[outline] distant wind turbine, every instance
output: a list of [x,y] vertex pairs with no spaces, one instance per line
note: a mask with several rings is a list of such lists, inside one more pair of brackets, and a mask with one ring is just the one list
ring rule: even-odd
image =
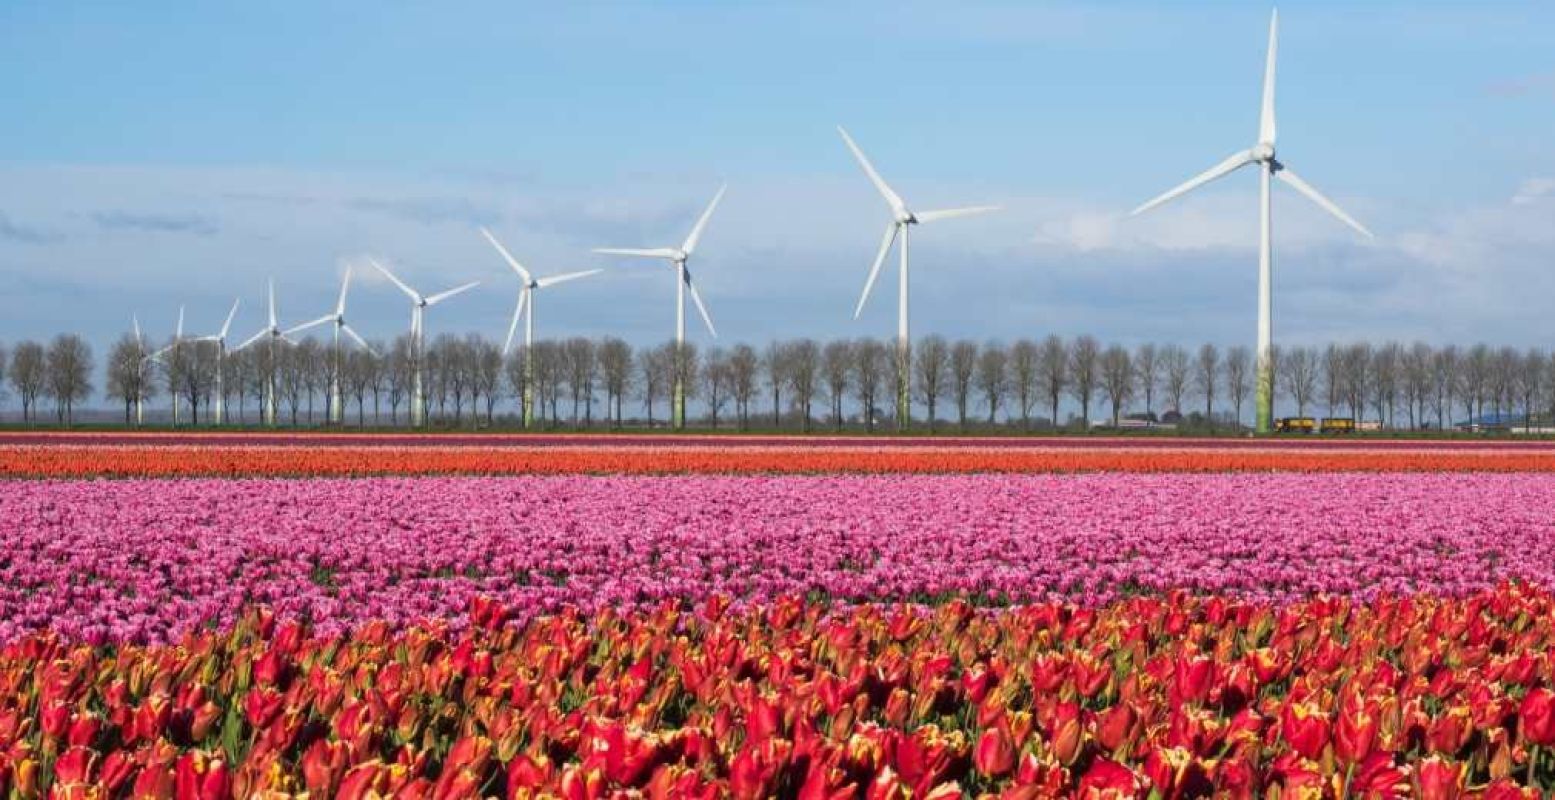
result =
[[225,423],[225,404],[224,381],[225,364],[227,359],[227,336],[240,304],[240,299],[235,299],[221,328],[217,334],[196,339],[195,341],[213,341],[217,346],[216,377],[213,416],[214,424],[219,427]]
[[268,282],[268,322],[266,326],[236,348],[234,352],[241,351],[267,337],[269,346],[269,369],[267,370],[263,413],[265,424],[273,427],[278,423],[277,408],[276,375],[279,355],[278,347],[281,342],[295,344],[285,334],[278,324],[273,278]]
[[410,335],[414,365],[413,376],[413,393],[411,413],[413,427],[424,425],[426,412],[424,385],[424,337],[423,319],[425,309],[479,285],[479,281],[472,282],[429,296],[423,296],[402,281],[377,261],[369,258],[369,263],[382,273],[403,292],[408,296],[412,304]]
[[343,422],[343,401],[340,383],[340,376],[342,360],[341,339],[342,332],[352,339],[361,349],[371,352],[371,348],[363,338],[346,323],[345,318],[346,301],[352,274],[351,266],[347,266],[342,282],[336,306],[332,312],[319,318],[288,329],[284,333],[291,335],[328,323],[333,323],[333,365],[331,371],[329,422],[337,425]]
[[161,361],[165,355],[171,353],[173,357],[173,364],[163,364],[167,370],[173,427],[177,427],[180,423],[179,391],[175,383],[178,377],[176,373],[177,366],[180,362],[179,356],[182,352],[183,333],[185,310],[184,306],[180,304],[174,336],[169,344],[147,356],[147,361]]
[[596,269],[550,275],[536,279],[526,268],[519,263],[488,229],[482,226],[479,230],[521,279],[522,286],[502,351],[504,357],[510,351],[520,317],[525,320],[525,359],[524,366],[525,374],[523,406],[524,427],[531,427],[533,423],[533,362],[532,353],[534,326],[533,294],[536,290],[597,274],[604,270]]
[[1000,206],[977,206],[919,212],[910,211],[902,199],[883,179],[846,130],[839,126],[838,130],[850,151],[890,208],[892,219],[887,225],[854,314],[855,320],[859,317],[894,241],[900,235],[899,292],[897,358],[897,423],[900,428],[906,428],[910,419],[910,391],[909,270],[909,226],[959,217],[976,215],[999,210]]
[[1252,148],[1234,153],[1218,164],[1133,210],[1130,215],[1138,215],[1248,165],[1258,165],[1260,174],[1259,218],[1260,222],[1256,388],[1256,431],[1266,433],[1272,429],[1274,367],[1272,355],[1272,251],[1271,178],[1279,178],[1339,220],[1368,238],[1374,235],[1333,202],[1297,175],[1275,156],[1276,125],[1274,104],[1276,67],[1278,12],[1271,17],[1258,140]]
[[683,353],[685,334],[685,295],[688,290],[710,334],[716,338],[717,333],[706,307],[687,268],[687,263],[694,251],[712,214],[726,191],[727,185],[720,188],[680,247],[642,249],[636,248],[595,248],[594,253],[660,259],[669,261],[677,272],[676,323],[675,354],[677,363],[675,368],[673,410],[673,427],[678,430],[685,427],[685,388],[680,363]]

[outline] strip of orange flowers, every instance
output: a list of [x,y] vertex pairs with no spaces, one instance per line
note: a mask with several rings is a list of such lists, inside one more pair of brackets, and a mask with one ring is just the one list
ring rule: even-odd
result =
[[729,446],[448,447],[424,446],[409,448],[334,446],[329,447],[188,445],[0,445],[0,477],[21,478],[263,476],[659,474],[986,473],[1109,472],[1182,473],[1267,472],[1555,472],[1555,450],[1441,448],[1316,450],[1298,449],[1041,448],[999,449],[974,447],[820,448]]
[[44,633],[0,648],[0,787],[14,797],[273,797],[534,798],[1051,798],[1322,797],[1525,798],[1555,784],[1555,693],[1551,693],[1555,600],[1543,590],[1504,586],[1464,599],[1313,600],[1285,607],[1182,597],[1139,598],[1092,610],[1050,604],[979,613],[959,600],[935,609],[828,606],[789,600],[733,611],[716,601],[699,609],[540,618],[521,627],[506,625],[503,608],[477,599],[459,632],[442,622],[397,633],[378,623],[330,637],[251,611],[230,631],[193,633],[178,646],[101,648],[68,645]]

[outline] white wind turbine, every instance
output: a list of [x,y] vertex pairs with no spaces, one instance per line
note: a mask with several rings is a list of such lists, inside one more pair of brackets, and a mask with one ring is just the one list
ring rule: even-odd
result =
[[845,129],[839,126],[838,130],[847,146],[890,208],[892,218],[886,228],[854,314],[855,320],[859,317],[894,241],[900,236],[897,361],[897,419],[899,427],[905,428],[910,420],[910,395],[909,266],[909,229],[911,225],[980,214],[999,210],[999,206],[977,206],[919,212],[910,211],[902,199],[883,179]]
[[525,318],[525,361],[524,365],[525,373],[523,407],[524,427],[531,427],[533,423],[533,362],[532,353],[534,326],[533,294],[536,290],[601,273],[601,269],[595,269],[550,275],[536,279],[509,252],[487,228],[481,227],[481,232],[520,278],[523,283],[502,351],[504,357],[510,351],[520,318]]
[[1272,254],[1271,177],[1286,183],[1342,222],[1369,238],[1374,235],[1329,199],[1293,172],[1275,156],[1276,124],[1274,111],[1278,14],[1276,10],[1271,17],[1258,140],[1252,148],[1236,152],[1209,169],[1133,210],[1130,216],[1140,214],[1248,165],[1257,165],[1260,173],[1259,217],[1260,221],[1256,397],[1256,430],[1264,434],[1271,429],[1273,413],[1272,307]]
[[[716,330],[686,264],[695,249],[712,214],[726,191],[726,185],[720,188],[680,247],[654,248],[595,248],[594,253],[661,259],[669,261],[677,273],[676,318],[676,357],[678,362],[684,345],[685,331],[685,295],[688,290],[710,334],[716,338]],[[673,428],[682,429],[685,424],[685,389],[682,371],[677,363],[675,374],[673,409]]]
[[424,333],[423,319],[425,309],[479,285],[479,281],[472,282],[429,296],[424,296],[410,287],[374,259],[368,258],[369,263],[382,273],[410,298],[412,305],[412,311],[410,331],[413,362],[413,394],[411,406],[412,426],[422,426],[425,420],[424,365]]
[[215,426],[222,426],[225,422],[225,403],[224,380],[225,364],[227,357],[227,336],[241,300],[236,298],[221,328],[217,334],[196,339],[195,341],[213,341],[217,346],[216,376],[213,416]]
[[263,414],[265,424],[274,427],[277,423],[277,406],[276,375],[279,343],[283,341],[294,344],[279,326],[277,316],[273,278],[268,282],[268,321],[266,326],[235,348],[234,352],[241,351],[267,337],[269,341],[269,367],[266,371],[266,381]]
[[341,337],[342,331],[364,350],[372,353],[372,349],[364,339],[345,322],[346,301],[352,274],[351,266],[347,266],[342,282],[336,306],[332,312],[312,321],[295,326],[283,332],[289,336],[333,321],[333,363],[331,374],[329,420],[331,424],[341,424],[343,420],[343,401],[340,384],[341,354]]
[[184,306],[180,305],[173,339],[168,345],[146,356],[147,361],[161,361],[164,355],[172,353],[174,357],[173,365],[166,365],[172,416],[172,423],[176,428],[180,423],[179,391],[176,382],[178,376],[175,371],[182,351],[183,333],[185,310]]
[[132,326],[136,347],[138,384],[137,395],[134,400],[135,425],[139,428],[143,423],[143,414],[145,394],[146,365],[153,359],[153,355],[147,352],[142,331],[138,323],[138,314],[132,312]]

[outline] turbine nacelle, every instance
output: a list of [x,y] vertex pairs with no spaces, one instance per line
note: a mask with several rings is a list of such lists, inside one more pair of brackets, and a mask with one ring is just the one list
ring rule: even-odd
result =
[[1260,142],[1249,151],[1249,155],[1252,160],[1262,163],[1274,161],[1275,151],[1273,144],[1268,142]]

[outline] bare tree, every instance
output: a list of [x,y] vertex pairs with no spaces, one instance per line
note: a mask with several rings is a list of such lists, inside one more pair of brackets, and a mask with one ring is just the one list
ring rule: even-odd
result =
[[771,392],[772,400],[773,428],[781,428],[781,398],[782,392],[789,382],[787,357],[788,353],[780,342],[775,341],[768,344],[763,354],[761,365],[767,385]]
[[1199,348],[1195,364],[1194,378],[1196,387],[1205,401],[1205,421],[1213,425],[1214,416],[1213,412],[1215,392],[1220,380],[1220,354],[1218,349],[1213,343],[1205,343]]
[[852,348],[855,366],[854,385],[868,432],[874,433],[879,392],[882,384],[886,379],[890,355],[885,345],[873,338],[856,340]]
[[1069,369],[1068,350],[1063,341],[1057,335],[1049,335],[1040,346],[1038,376],[1040,389],[1050,402],[1050,423],[1055,429],[1060,425],[1059,414],[1060,401],[1068,385]]
[[1453,403],[1459,385],[1459,352],[1457,346],[1448,346],[1433,353],[1431,368],[1432,394],[1432,409],[1436,417],[1438,430],[1444,430],[1450,422],[1454,407]]
[[582,423],[586,425],[592,422],[593,385],[597,369],[597,358],[594,342],[586,337],[573,337],[565,341],[564,347],[567,381],[571,396],[571,414],[573,425],[577,426],[580,422],[579,411],[581,405],[583,409]]
[[945,375],[948,368],[949,354],[949,346],[943,338],[937,335],[930,335],[921,339],[915,353],[914,373],[917,393],[926,405],[929,429],[933,434],[937,421],[937,401],[944,393]]
[[849,390],[853,369],[853,356],[851,343],[845,340],[836,340],[826,344],[822,352],[822,367],[831,405],[831,412],[835,430],[840,432],[843,428],[843,405],[846,394]]
[[479,336],[467,336],[466,347],[469,354],[473,381],[473,395],[484,400],[486,422],[488,426],[495,423],[495,408],[502,393],[501,388],[503,380],[503,358],[500,348],[493,342]]
[[1156,346],[1150,342],[1137,346],[1133,359],[1133,363],[1136,374],[1136,389],[1142,394],[1145,401],[1145,412],[1148,418],[1154,420],[1154,393],[1160,381],[1161,367]]
[[1103,390],[1107,396],[1112,410],[1112,427],[1117,428],[1120,424],[1122,408],[1132,395],[1134,387],[1135,369],[1128,350],[1118,345],[1112,345],[1105,350],[1101,357],[1101,374]]
[[748,429],[751,402],[755,395],[757,386],[757,376],[759,369],[759,360],[754,349],[747,344],[739,344],[734,347],[729,359],[732,380],[731,389],[735,400],[740,431]]
[[1298,417],[1305,417],[1307,408],[1315,393],[1318,379],[1319,365],[1317,354],[1311,349],[1303,347],[1294,347],[1285,352],[1279,363],[1281,373],[1280,382],[1296,403]]
[[41,344],[30,340],[17,343],[12,351],[9,379],[12,386],[16,391],[22,404],[24,422],[36,421],[37,399],[49,386],[49,374],[46,368],[46,351]]
[[1252,359],[1250,350],[1246,346],[1238,345],[1227,349],[1224,364],[1225,386],[1234,406],[1235,425],[1240,426],[1242,422],[1242,408],[1246,398],[1251,389],[1251,377]]
[[132,334],[124,334],[114,345],[108,356],[105,392],[109,398],[124,401],[125,425],[135,424],[134,410],[136,402],[144,402],[149,384],[145,362],[146,352],[143,343]]
[[93,387],[90,378],[94,368],[91,349],[82,338],[74,334],[60,334],[53,339],[46,354],[47,392],[55,400],[58,421],[67,427],[73,423],[74,406],[89,397]]
[[533,395],[525,390],[529,383],[529,373],[527,361],[530,355],[528,348],[522,347],[511,350],[504,361],[503,370],[508,391],[515,399],[517,405],[519,420],[532,419],[532,410],[526,407],[527,398]]
[[1191,375],[1190,359],[1186,350],[1174,344],[1169,344],[1161,348],[1159,355],[1164,382],[1163,386],[1172,405],[1172,410],[1181,415],[1183,407],[1183,399],[1186,394]]
[[654,420],[653,404],[655,400],[665,395],[671,385],[672,379],[675,344],[671,342],[652,349],[638,351],[639,388],[646,412],[649,426],[653,426]]
[[1082,429],[1088,429],[1090,425],[1089,407],[1094,394],[1098,378],[1100,347],[1098,342],[1090,335],[1082,335],[1075,340],[1069,351],[1070,392],[1081,405]]
[[1008,355],[1003,345],[997,342],[990,342],[983,346],[977,361],[977,384],[984,397],[988,410],[988,424],[995,424],[997,411],[1004,393],[1008,386]]
[[978,348],[974,342],[963,340],[951,345],[949,360],[952,382],[952,391],[957,405],[958,427],[965,431],[970,394],[977,360]]
[[1344,394],[1344,349],[1337,344],[1331,343],[1323,350],[1322,367],[1326,404],[1326,413],[1332,417],[1341,404]]
[[1372,381],[1369,388],[1373,406],[1377,413],[1379,421],[1387,428],[1393,428],[1398,392],[1399,372],[1402,349],[1396,342],[1388,342],[1375,350],[1371,362]]
[[707,350],[702,370],[702,380],[704,387],[711,427],[717,429],[719,425],[719,415],[723,407],[728,403],[732,378],[728,360],[728,354],[722,347],[714,347]]
[[1401,375],[1406,405],[1408,409],[1408,421],[1410,429],[1425,427],[1426,407],[1431,390],[1431,371],[1432,349],[1427,343],[1417,341],[1404,353],[1401,368]]
[[1039,373],[1040,353],[1038,345],[1029,339],[1021,338],[1011,346],[1009,362],[1010,386],[1018,407],[1022,430],[1030,430],[1031,411],[1037,400],[1037,389]]
[[1352,416],[1358,420],[1363,419],[1370,383],[1371,357],[1372,353],[1370,345],[1365,343],[1358,343],[1345,348],[1341,362],[1343,373],[1343,391]]
[[599,346],[598,359],[601,373],[606,391],[606,417],[613,417],[615,426],[620,427],[623,421],[622,414],[622,400],[631,387],[632,365],[632,347],[625,341],[616,337],[606,337]]
[[808,433],[811,425],[811,406],[816,393],[817,376],[820,366],[820,350],[814,340],[803,338],[787,344],[788,378],[793,397],[792,401],[800,414],[802,431]]

